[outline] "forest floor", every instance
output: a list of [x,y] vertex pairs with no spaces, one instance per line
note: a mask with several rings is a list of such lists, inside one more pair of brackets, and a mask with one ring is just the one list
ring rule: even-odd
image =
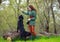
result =
[[[30,39],[26,40],[26,42],[60,42],[60,36],[52,36],[48,37],[44,36],[42,37],[40,36],[38,37],[33,40]],[[0,38],[0,42],[10,42],[12,41],[4,40],[1,36]],[[15,38],[14,42],[25,42],[24,40],[16,39]]]

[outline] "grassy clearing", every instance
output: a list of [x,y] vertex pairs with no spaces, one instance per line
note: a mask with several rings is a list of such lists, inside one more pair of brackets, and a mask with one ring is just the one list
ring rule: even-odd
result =
[[[30,40],[26,40],[26,42],[56,42],[60,42],[60,35],[59,37],[53,36],[49,37],[50,38],[46,37],[38,37],[34,40],[28,39]],[[0,41],[1,42],[12,42],[10,41],[4,40],[1,36]],[[25,42],[24,40],[20,40],[18,39],[13,42]]]

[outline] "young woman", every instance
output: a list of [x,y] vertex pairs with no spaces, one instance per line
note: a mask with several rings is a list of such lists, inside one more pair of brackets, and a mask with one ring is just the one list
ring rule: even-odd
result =
[[23,11],[21,12],[29,16],[28,23],[27,21],[28,27],[29,29],[31,34],[34,36],[36,36],[35,30],[35,26],[36,14],[36,9],[31,5],[29,5],[27,9],[29,10],[26,12]]

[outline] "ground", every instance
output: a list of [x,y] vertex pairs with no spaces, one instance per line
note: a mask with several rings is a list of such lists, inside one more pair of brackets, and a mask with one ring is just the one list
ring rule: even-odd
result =
[[[27,42],[60,42],[60,36],[53,36],[49,37],[38,37],[34,40],[28,39],[30,40],[26,40],[26,41]],[[4,40],[1,36],[0,38],[0,42],[9,42],[11,41]],[[26,42],[24,40],[21,40],[18,39],[14,40],[14,42]]]

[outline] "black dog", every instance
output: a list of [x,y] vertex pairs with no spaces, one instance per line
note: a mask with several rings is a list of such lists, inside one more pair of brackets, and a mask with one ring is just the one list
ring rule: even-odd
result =
[[31,33],[26,31],[25,31],[24,27],[23,20],[24,19],[22,15],[20,15],[18,19],[19,19],[18,22],[17,28],[17,32],[20,32],[20,38],[22,39],[26,39],[26,37],[31,36]]

